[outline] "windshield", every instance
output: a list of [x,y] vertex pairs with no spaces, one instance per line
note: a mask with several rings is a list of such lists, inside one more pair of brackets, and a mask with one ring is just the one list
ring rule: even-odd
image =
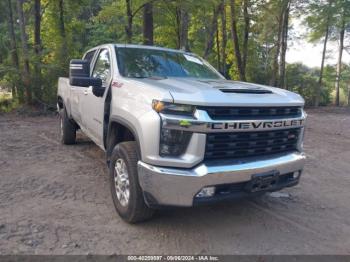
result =
[[163,50],[122,47],[116,48],[118,65],[120,73],[123,77],[137,78],[160,77],[185,77],[194,78],[217,79],[222,79],[222,77],[204,60],[192,54]]

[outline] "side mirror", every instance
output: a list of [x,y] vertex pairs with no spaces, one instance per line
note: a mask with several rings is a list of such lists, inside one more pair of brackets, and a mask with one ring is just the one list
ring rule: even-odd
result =
[[90,62],[86,60],[85,60],[74,59],[70,61],[70,68],[69,77],[70,85],[75,86],[87,87],[91,86],[99,88],[101,88],[102,84],[102,80],[101,79],[95,78],[90,77]]
[[72,86],[76,86],[87,87],[92,86],[92,92],[95,96],[100,97],[102,97],[104,93],[105,89],[102,85],[102,81],[100,78],[96,78],[90,77],[90,65],[89,61],[85,60],[73,59],[70,63],[70,71],[69,78],[71,87]]
[[92,88],[92,93],[97,97],[102,97],[104,93],[105,89],[106,88],[102,86],[102,80],[100,79],[97,80],[101,80],[101,84],[99,85],[93,85]]
[[100,88],[102,85],[102,80],[98,78],[86,77],[70,77],[70,85],[73,86],[89,87],[90,86]]
[[70,67],[69,75],[70,85],[77,86],[82,86],[84,87],[89,86],[86,79],[90,77],[90,63],[86,60],[84,60],[74,59],[70,61]]

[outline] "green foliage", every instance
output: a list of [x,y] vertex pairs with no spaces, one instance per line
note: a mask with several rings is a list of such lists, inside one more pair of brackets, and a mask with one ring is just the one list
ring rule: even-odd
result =
[[[347,105],[348,99],[348,94],[350,86],[350,69],[349,65],[343,64],[342,67],[342,73],[340,81],[340,104],[343,105]],[[336,71],[335,67],[329,66],[328,65],[325,69],[324,81],[325,91],[329,96],[329,103],[333,103],[334,101],[333,102],[335,95],[335,83],[334,85],[336,78]]]
[[[60,0],[41,0],[41,35],[42,49],[39,55],[34,52],[34,1],[25,1],[24,8],[26,23],[26,29],[30,51],[30,69],[32,86],[39,83],[39,87],[31,86],[41,91],[40,99],[46,103],[54,104],[56,99],[57,83],[58,76],[68,76],[68,64],[70,59],[82,57],[83,53],[90,48],[105,43],[125,43],[127,39],[125,29],[127,23],[126,0],[63,0],[63,10],[60,10]],[[192,52],[202,55],[209,40],[213,22],[214,10],[220,4],[222,0],[206,0],[200,1],[178,0],[151,0],[154,8],[154,45],[175,48],[179,47],[179,22],[178,17],[179,11],[184,10],[189,13],[190,20],[188,31],[189,46]],[[277,51],[276,45],[277,41],[280,10],[286,0],[269,1],[265,0],[248,0],[248,10],[250,23],[246,72],[247,81],[268,85],[272,74],[273,59]],[[349,8],[349,1],[339,0],[330,0],[334,2],[330,6],[327,0],[312,0],[308,1],[292,1],[295,15],[302,15],[309,30],[308,40],[316,42],[324,38],[327,23],[330,23],[331,40],[336,40],[337,32],[342,17],[346,19],[346,24],[350,19]],[[12,62],[10,46],[10,35],[8,29],[8,20],[7,1],[0,1],[0,86],[19,91],[16,96],[23,96],[21,77],[21,71],[23,67],[23,58],[17,21],[16,0],[11,0],[14,18],[14,23],[20,67],[19,71]],[[315,98],[315,92],[318,87],[319,70],[309,68],[300,64],[287,65],[286,83],[288,89],[300,93],[305,99],[308,105],[313,105]],[[209,62],[217,67],[225,62],[231,79],[238,79],[235,56],[230,29],[232,20],[230,16],[230,0],[225,2],[227,44],[226,49],[226,61],[222,61],[221,55],[217,51],[217,42],[221,51],[223,38],[221,15],[218,16],[218,35],[214,34],[214,43],[208,57]],[[143,24],[143,5],[150,0],[131,0],[131,6],[133,17],[132,25],[133,35],[132,42],[139,45],[143,42],[142,30]],[[335,66],[326,66],[324,74],[324,81],[321,94],[321,104],[328,104],[333,102],[333,96],[335,76]],[[245,27],[243,12],[243,0],[235,0],[239,43],[242,47]],[[349,79],[349,67],[344,64],[341,82],[342,100],[345,104]],[[34,75],[35,65],[39,65],[41,76]],[[63,11],[64,34],[62,30],[62,25],[59,11]],[[298,3],[303,7],[298,9]]]
[[0,113],[7,113],[12,111],[18,107],[19,106],[18,101],[17,99],[13,99],[11,93],[0,91]]
[[[298,93],[303,96],[308,106],[314,105],[316,90],[320,84],[318,83],[319,77],[319,69],[311,69],[304,65],[299,63],[287,65],[287,89]],[[328,105],[333,103],[333,99],[335,94],[334,86],[336,75],[335,68],[332,66],[326,66],[324,72],[323,84],[321,90],[321,96],[320,105]],[[343,77],[341,81],[341,104],[346,105],[347,103],[347,99],[348,89],[350,85],[350,67],[346,65],[343,65]]]
[[[307,105],[313,105],[315,99],[315,95],[318,84],[318,71],[311,69],[300,63],[292,64],[287,65],[287,89],[296,92],[303,96]],[[328,102],[330,101],[325,101],[326,97],[323,96],[324,94],[322,96],[322,102]]]
[[308,26],[310,32],[308,37],[310,42],[317,42],[324,37],[327,30],[334,31],[334,25],[336,21],[335,17],[338,10],[334,2],[336,1],[328,0],[326,1],[312,0],[309,5],[306,11],[305,21]]

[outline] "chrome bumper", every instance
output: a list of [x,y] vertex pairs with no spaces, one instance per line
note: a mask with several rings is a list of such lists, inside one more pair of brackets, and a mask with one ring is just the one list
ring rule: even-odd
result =
[[187,169],[160,167],[150,165],[140,161],[138,163],[138,171],[140,184],[145,194],[149,197],[158,205],[185,206],[192,206],[195,195],[204,187],[213,185],[230,184],[248,181],[251,180],[252,175],[272,171],[277,171],[279,175],[282,175],[302,170],[305,162],[305,154],[296,152],[287,154],[273,156],[264,158],[244,160],[235,160],[205,163],[200,164],[192,169]]

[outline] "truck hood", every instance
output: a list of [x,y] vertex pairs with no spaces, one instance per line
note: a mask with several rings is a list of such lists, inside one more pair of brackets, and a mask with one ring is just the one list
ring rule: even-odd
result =
[[300,106],[304,105],[304,101],[302,97],[295,93],[282,89],[255,84],[243,82],[224,80],[210,80],[196,79],[174,78],[149,78],[137,80],[156,88],[169,91],[175,103],[211,106],[284,106],[287,104],[291,106]]

